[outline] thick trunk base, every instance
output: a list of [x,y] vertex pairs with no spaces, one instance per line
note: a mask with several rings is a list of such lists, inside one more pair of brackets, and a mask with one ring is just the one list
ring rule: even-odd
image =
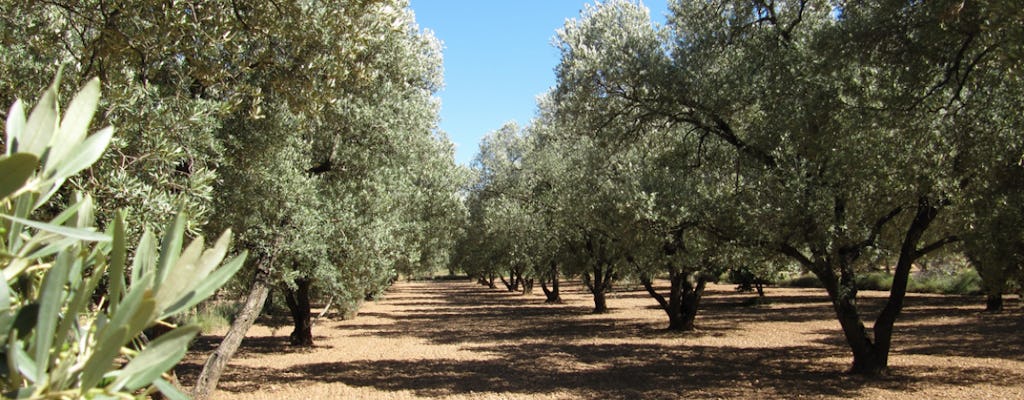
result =
[[681,316],[674,318],[670,318],[670,322],[667,328],[668,331],[680,332],[684,332],[691,331],[695,330],[694,320],[695,320],[694,316],[684,317],[686,316]]
[[533,292],[534,283],[534,279],[530,278],[532,279],[523,279],[522,282],[522,294],[526,295],[527,294],[532,294]]
[[1004,310],[1004,304],[1001,292],[1000,294],[991,294],[987,295],[986,300],[986,307],[985,312],[1000,312]]
[[600,314],[609,312],[607,307],[605,293],[603,292],[596,292],[593,294],[595,306],[593,312],[595,314]]
[[886,376],[890,373],[886,362],[876,355],[871,354],[859,356],[855,355],[853,364],[848,372],[853,375],[858,375],[868,377],[879,377]]
[[295,282],[297,286],[295,290],[288,289],[286,292],[286,303],[291,313],[294,325],[293,331],[290,335],[290,344],[294,346],[311,347],[314,345],[311,331],[312,327],[311,322],[311,310],[309,296],[310,282],[304,279],[300,279]]
[[546,297],[545,303],[550,304],[561,304],[562,300],[560,296],[559,281],[559,274],[557,264],[553,263],[552,262],[550,271],[551,277],[550,276],[551,288],[549,289],[547,285],[547,280],[543,278],[540,279],[542,289]]
[[557,278],[553,281],[552,288],[549,289],[546,282],[543,280],[541,280],[541,286],[546,298],[545,303],[548,304],[561,304],[562,300],[560,296],[558,283]]

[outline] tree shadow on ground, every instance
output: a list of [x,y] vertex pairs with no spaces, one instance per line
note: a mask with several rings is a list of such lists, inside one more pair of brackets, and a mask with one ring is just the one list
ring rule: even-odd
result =
[[[549,305],[521,295],[462,283],[397,290],[385,304],[402,308],[400,313],[377,312],[361,314],[387,320],[383,323],[361,323],[357,320],[322,324],[320,329],[337,329],[351,336],[414,337],[436,344],[457,344],[480,355],[475,359],[370,360],[351,362],[315,362],[288,368],[231,367],[223,379],[235,382],[224,389],[239,392],[254,391],[269,382],[334,382],[389,391],[409,390],[420,396],[447,396],[485,392],[540,395],[565,390],[580,398],[611,399],[705,397],[855,397],[866,387],[911,393],[933,385],[972,385],[1017,386],[1024,377],[1024,371],[958,365],[900,366],[891,377],[871,380],[844,374],[850,355],[839,330],[811,332],[825,337],[799,346],[760,348],[698,345],[673,339],[725,335],[742,324],[771,321],[799,323],[834,319],[832,308],[824,294],[811,291],[772,297],[769,306],[742,306],[751,295],[724,291],[708,293],[698,317],[698,332],[672,333],[651,324],[649,319],[630,319],[621,315],[594,315],[580,302]],[[988,315],[963,305],[978,299],[911,295],[896,327],[894,354],[950,355],[999,358],[1024,361],[1024,322],[1019,311]],[[241,357],[288,351],[285,337],[254,337],[242,342]],[[877,295],[865,297],[861,304],[866,316],[879,310],[885,299]],[[194,367],[178,372],[186,376],[199,371]]]
[[894,338],[894,352],[898,354],[931,355],[1000,359],[1024,361],[1024,313],[1019,309],[1000,313],[990,314],[956,308],[946,309],[933,308],[925,310],[911,310],[905,319],[896,322]]
[[1008,386],[1017,384],[1023,376],[985,368],[940,367],[908,368],[899,375],[885,379],[869,380],[844,374],[838,365],[819,362],[823,352],[817,347],[796,347],[765,349],[743,349],[700,346],[639,346],[635,344],[578,345],[574,344],[530,344],[523,345],[476,348],[494,357],[486,360],[396,360],[312,363],[286,370],[249,368],[233,372],[253,384],[230,387],[230,391],[245,392],[259,389],[259,383],[283,378],[292,384],[311,382],[339,382],[347,385],[387,391],[409,390],[420,396],[445,396],[488,392],[539,395],[559,391],[571,391],[581,398],[610,399],[705,397],[712,388],[716,397],[794,397],[803,396],[854,397],[866,386],[910,393],[933,384],[960,385],[982,384]]

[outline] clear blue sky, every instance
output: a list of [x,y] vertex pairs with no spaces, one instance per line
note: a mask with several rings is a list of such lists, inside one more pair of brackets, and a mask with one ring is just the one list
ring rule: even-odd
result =
[[[559,60],[559,52],[552,44],[556,30],[563,26],[567,18],[577,18],[587,0],[409,0],[420,28],[432,30],[444,44],[445,89],[439,94],[442,103],[440,128],[456,143],[456,162],[467,165],[477,153],[480,139],[487,133],[500,128],[505,122],[514,121],[526,126],[534,115],[537,96],[546,92],[555,82],[554,69]],[[651,8],[652,19],[662,24],[666,10],[666,0],[650,0],[643,3]]]

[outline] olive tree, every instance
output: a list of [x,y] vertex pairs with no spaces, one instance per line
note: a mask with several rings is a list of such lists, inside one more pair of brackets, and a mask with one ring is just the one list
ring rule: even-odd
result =
[[[634,104],[640,99],[655,96],[659,77],[670,62],[663,49],[666,32],[652,23],[647,9],[635,3],[616,1],[587,8],[579,20],[570,20],[558,36],[562,60],[557,70],[559,79],[555,94],[555,106],[562,127],[569,132],[567,140],[592,143],[589,149],[602,164],[592,168],[606,174],[613,186],[609,189],[620,197],[610,201],[623,216],[613,228],[620,243],[628,243],[625,258],[647,290],[669,316],[669,330],[690,330],[706,283],[718,276],[727,265],[721,259],[720,238],[707,231],[724,217],[710,206],[718,192],[729,189],[734,172],[729,161],[732,156],[726,147],[707,141],[691,129],[672,124],[663,117]],[[667,298],[654,287],[654,278],[667,275],[670,287]]]
[[[634,12],[611,13],[607,22],[580,31],[579,40],[567,40],[559,70],[560,106],[575,111],[585,133],[599,143],[621,144],[666,128],[697,139],[665,144],[677,150],[710,148],[711,178],[733,185],[695,185],[707,199],[690,202],[703,231],[720,240],[787,256],[815,274],[824,284],[854,356],[853,372],[874,374],[886,371],[893,326],[903,305],[910,268],[917,259],[959,239],[948,209],[963,191],[957,156],[967,150],[956,134],[976,131],[960,117],[972,98],[994,93],[977,79],[986,69],[1003,75],[1010,64],[996,61],[1013,54],[1006,40],[1013,24],[995,24],[983,17],[1006,5],[996,1],[959,9],[944,2],[927,3],[833,4],[824,1],[774,2],[720,1],[678,1],[673,3],[667,36],[644,33],[645,21]],[[855,276],[867,265],[866,253],[891,253],[896,262],[893,288],[869,335],[856,302]],[[993,143],[992,147],[1011,146],[1019,132],[1011,121]],[[612,2],[602,7],[635,8],[630,2]],[[673,172],[688,171],[681,161]]]

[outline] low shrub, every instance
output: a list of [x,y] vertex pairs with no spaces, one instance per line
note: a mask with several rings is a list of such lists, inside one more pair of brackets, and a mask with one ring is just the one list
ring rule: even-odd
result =
[[887,291],[891,289],[893,280],[893,276],[887,272],[881,271],[877,271],[858,275],[855,279],[855,284],[858,290],[870,290]]
[[[975,295],[982,294],[981,279],[976,270],[968,268],[952,274],[940,271],[934,272],[922,272],[911,274],[906,291],[914,293],[926,293],[956,295]],[[858,275],[855,282],[858,290],[872,290],[887,291],[891,289],[893,278],[891,274],[883,271],[877,271]],[[779,281],[778,286],[782,287],[803,288],[823,288],[821,282],[812,274],[803,274],[792,278]]]
[[912,292],[942,294],[959,295],[976,295],[982,293],[981,283],[981,279],[975,269],[965,269],[961,271],[953,274],[943,273],[934,273],[924,272],[912,275],[908,287],[908,291]]
[[818,278],[814,274],[802,274],[792,278],[780,280],[777,285],[780,287],[801,288],[822,288],[823,286]]

